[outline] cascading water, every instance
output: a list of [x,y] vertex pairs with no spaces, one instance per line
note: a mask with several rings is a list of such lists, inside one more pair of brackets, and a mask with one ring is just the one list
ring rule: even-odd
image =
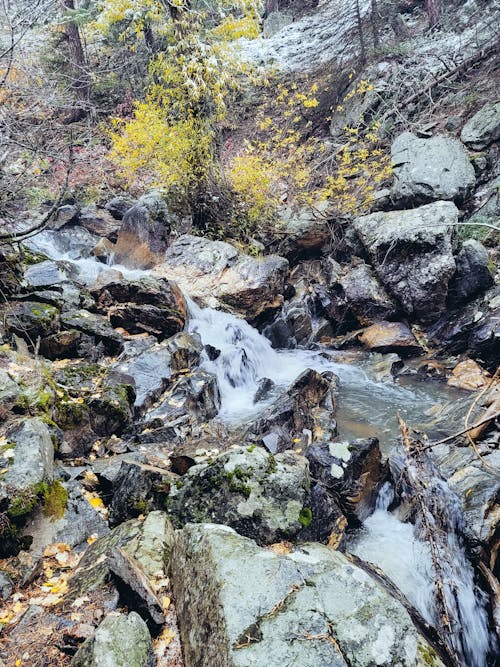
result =
[[[426,420],[429,408],[443,395],[443,388],[428,384],[408,387],[389,381],[379,382],[370,377],[370,359],[365,366],[335,360],[335,353],[297,349],[280,351],[273,349],[269,341],[242,319],[228,313],[200,307],[188,298],[189,318],[188,330],[199,334],[204,345],[213,347],[221,352],[218,356],[203,354],[202,367],[217,376],[221,398],[220,419],[231,425],[244,423],[254,417],[301,373],[307,368],[333,372],[340,378],[339,419],[343,438],[353,435],[342,427],[342,413],[348,413],[351,419],[373,425],[383,444],[392,443],[399,430],[395,413],[400,412],[414,425]],[[360,532],[350,543],[349,550],[364,560],[378,565],[429,623],[435,623],[436,617],[433,589],[435,577],[429,545],[418,537],[416,528],[411,524],[399,521],[397,514],[387,511],[393,496],[391,486],[386,486],[381,492],[375,512],[365,522]],[[447,559],[445,574],[450,583],[446,594],[458,625],[456,634],[462,638],[458,649],[467,667],[485,667],[490,640],[484,601],[475,589],[473,569],[466,557],[458,532],[457,521],[451,522],[447,540],[453,559]],[[73,266],[80,282],[91,285],[110,267],[102,264],[82,250],[88,239],[72,247],[60,232],[43,232],[29,241],[30,249],[43,253],[55,260],[63,260]],[[262,378],[272,379],[277,388],[266,400],[255,403],[254,398]],[[113,265],[125,278],[134,279],[147,274],[143,271],[133,271],[120,266]],[[444,482],[439,480],[444,493],[448,493],[451,511],[460,514],[457,502]]]

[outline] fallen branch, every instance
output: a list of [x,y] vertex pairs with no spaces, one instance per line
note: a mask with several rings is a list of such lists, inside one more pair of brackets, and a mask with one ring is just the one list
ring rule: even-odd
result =
[[497,418],[500,417],[500,411],[497,412],[467,427],[451,435],[437,441],[432,442],[422,446],[421,450],[424,451],[431,448],[441,444],[444,444],[453,440],[460,436],[465,434],[474,429],[488,423]]

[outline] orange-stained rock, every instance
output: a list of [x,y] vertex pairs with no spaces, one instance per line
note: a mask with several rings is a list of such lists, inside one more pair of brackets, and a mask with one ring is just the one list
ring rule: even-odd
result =
[[406,324],[399,322],[393,322],[381,321],[367,328],[358,336],[361,343],[370,350],[381,352],[397,352],[403,355],[408,355],[418,353],[423,350]]
[[448,385],[462,389],[473,391],[485,387],[488,383],[491,375],[486,371],[476,362],[470,359],[466,359],[455,366],[448,381]]

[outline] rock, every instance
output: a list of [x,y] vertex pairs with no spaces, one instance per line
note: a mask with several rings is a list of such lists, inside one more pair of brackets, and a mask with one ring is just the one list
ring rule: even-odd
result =
[[44,287],[50,287],[64,282],[68,280],[68,268],[64,262],[57,262],[50,260],[40,262],[28,267],[24,274],[23,281],[24,286],[30,289]]
[[188,666],[211,667],[216,664],[238,666],[295,665],[305,667],[350,665],[360,667],[405,665],[423,667],[428,664],[443,667],[441,660],[415,627],[403,605],[391,597],[378,583],[341,553],[319,544],[304,544],[284,556],[258,547],[254,543],[226,527],[207,524],[188,526],[176,532],[171,553],[170,567],[185,661]]
[[326,442],[314,443],[303,452],[308,460],[312,478],[324,488],[335,499],[345,515],[349,518],[353,518],[362,521],[372,513],[380,487],[385,477],[385,471],[381,459],[381,453],[376,437],[362,440],[356,440],[349,442]]
[[406,324],[399,322],[380,322],[367,328],[359,335],[359,339],[362,344],[370,350],[383,353],[390,352],[396,352],[401,355],[412,355],[421,353],[423,350]]
[[209,521],[231,526],[241,534],[251,537],[261,544],[270,544],[279,540],[293,538],[300,530],[304,521],[303,512],[309,489],[309,474],[307,460],[294,452],[287,452],[273,456],[260,447],[235,447],[215,457],[212,462],[193,466],[170,491],[167,510],[174,524],[179,527],[192,522],[196,523]]
[[63,516],[48,516],[43,512],[37,512],[30,516],[22,530],[22,534],[32,536],[32,541],[30,552],[37,555],[42,555],[43,551],[49,544],[60,543],[68,544],[71,549],[87,546],[87,540],[90,535],[103,536],[110,532],[106,521],[90,504],[84,495],[79,482],[71,481],[64,485],[68,492],[68,496]]
[[3,602],[8,599],[12,593],[14,589],[14,584],[10,576],[5,572],[0,570],[0,598]]
[[16,403],[20,393],[20,390],[18,384],[12,380],[8,373],[3,370],[0,370],[0,420],[6,419],[11,409]]
[[91,233],[101,237],[106,238],[112,241],[116,241],[118,232],[121,226],[121,222],[116,220],[114,216],[107,210],[103,208],[99,208],[95,205],[90,205],[83,208],[80,213],[79,220],[79,225]]
[[451,200],[460,203],[469,195],[475,184],[475,172],[464,147],[458,140],[441,136],[437,136],[427,139],[421,139],[409,132],[405,132],[396,138],[391,147],[391,154],[394,165],[394,184],[392,190],[392,196],[397,202],[414,205],[440,200]]
[[104,619],[92,637],[86,640],[77,652],[71,662],[72,667],[124,667],[154,667],[156,663],[150,634],[146,624],[137,613],[131,612],[127,615],[123,614],[111,614]]
[[147,577],[137,561],[123,549],[115,546],[108,557],[109,568],[113,575],[118,579],[122,597],[127,596],[128,607],[138,611],[147,621],[152,629],[158,631],[165,622],[165,617],[160,603]]
[[216,375],[201,370],[197,370],[191,373],[179,377],[162,397],[158,405],[148,413],[148,418],[152,419],[159,418],[165,421],[173,420],[183,415],[187,415],[195,420],[203,422],[214,418],[218,413],[220,406],[220,396]]
[[0,288],[6,297],[18,294],[21,288],[21,279],[25,267],[22,265],[19,252],[14,250],[12,246],[6,244],[0,247]]
[[[90,349],[96,350],[93,344],[93,338],[77,330],[71,329],[70,330],[58,332],[44,338],[40,344],[40,353],[49,360],[87,357]],[[91,353],[90,360],[95,359]]]
[[338,283],[342,291],[342,297],[345,304],[355,317],[361,326],[366,326],[375,322],[392,318],[397,313],[398,307],[394,300],[388,295],[378,280],[372,269],[362,261],[355,263],[339,276]]
[[292,14],[284,11],[272,11],[265,19],[263,23],[263,38],[269,38],[280,31],[283,28],[293,22],[294,18]]
[[336,423],[333,417],[336,397],[338,390],[338,377],[328,372],[321,374],[308,368],[294,382],[285,393],[272,402],[249,427],[250,432],[257,435],[257,441],[261,441],[272,454],[292,447],[294,439],[303,437],[305,430],[319,439],[333,437],[336,433]]
[[54,476],[53,462],[54,456],[54,446],[48,426],[40,418],[27,418],[14,425],[7,431],[6,440],[10,446],[6,451],[11,451],[13,455],[8,457],[7,471],[1,476],[0,487],[0,505],[6,505],[9,516],[15,518],[30,513],[38,503],[38,496],[42,483],[52,483]]
[[431,343],[447,354],[459,354],[467,352],[468,356],[478,359],[490,372],[495,372],[498,362],[498,351],[500,343],[500,286],[494,286],[481,297],[457,309],[449,310],[429,329],[428,334]]
[[177,282],[181,289],[198,301],[212,307],[223,305],[251,320],[271,309],[275,309],[282,303],[285,280],[288,273],[288,262],[283,258],[271,255],[258,258],[242,255],[230,244],[189,235],[182,235],[167,250],[164,264],[161,268],[162,273]]
[[446,307],[446,299],[449,282],[455,271],[455,263],[452,250],[452,227],[458,222],[458,210],[452,202],[436,202],[416,209],[405,211],[380,212],[357,218],[354,222],[355,229],[373,263],[374,268],[380,279],[391,295],[397,298],[405,313],[424,322],[436,320]]
[[5,319],[6,328],[8,332],[16,335],[26,340],[30,344],[34,345],[38,337],[43,338],[58,330],[59,318],[59,312],[57,308],[40,302],[25,301],[11,306]]
[[482,244],[478,240],[470,239],[464,242],[460,251],[455,259],[456,263],[456,272],[449,284],[449,291],[448,298],[450,305],[457,305],[469,300],[475,296],[480,292],[484,291],[493,284],[493,277],[490,272],[489,267],[489,257],[488,253]]
[[101,238],[93,249],[92,253],[97,259],[105,264],[110,263],[112,257],[114,257],[114,252],[115,246],[113,242],[106,238]]
[[170,215],[164,200],[159,193],[153,192],[142,197],[124,214],[122,224],[119,230],[115,250],[115,262],[131,268],[144,269],[150,268],[162,262],[167,246],[167,240],[170,229]]
[[272,394],[276,388],[275,384],[271,379],[267,378],[262,378],[259,382],[256,392],[254,396],[254,403],[256,403],[267,400]]
[[77,205],[68,204],[58,207],[55,217],[49,222],[48,229],[58,230],[70,223],[76,222],[79,212],[79,208]]
[[122,197],[118,196],[111,199],[105,206],[106,210],[117,220],[122,220],[125,214],[136,202],[135,200],[127,196]]
[[116,384],[107,384],[99,396],[91,398],[88,402],[90,421],[93,430],[97,435],[104,436],[109,436],[113,434],[121,435],[132,423],[133,419],[133,413],[132,406],[135,400],[135,390],[133,386],[127,383],[120,382]]
[[171,364],[173,372],[177,373],[181,371],[192,370],[199,365],[201,354],[203,350],[203,346],[199,334],[196,333],[192,334],[185,332],[181,332],[168,339],[166,346],[171,356]]
[[123,350],[123,337],[110,325],[108,320],[105,316],[93,313],[86,310],[81,309],[74,311],[70,311],[61,315],[61,323],[64,328],[77,330],[93,338],[96,345],[101,344],[108,355],[113,356],[120,354]]
[[462,142],[468,145],[475,150],[481,150],[487,147],[491,143],[500,139],[500,101],[495,101],[487,104],[468,121],[463,128],[460,137]]
[[151,275],[137,280],[125,280],[114,282],[108,282],[104,287],[96,289],[91,292],[96,299],[98,311],[108,316],[111,323],[114,327],[120,327],[132,334],[146,332],[151,333],[160,338],[168,337],[182,330],[185,326],[187,315],[187,308],[185,300],[181,292],[175,283],[164,278],[156,278]]
[[[340,548],[343,542],[348,521],[342,512],[335,498],[324,488],[322,484],[314,484],[311,489],[307,503],[307,508],[311,513],[305,517],[304,525],[298,536],[298,541],[312,541],[328,543],[334,549]],[[310,517],[310,523],[306,525],[309,519]]]
[[171,356],[169,345],[169,340],[156,344],[132,356],[124,361],[116,363],[112,368],[120,372],[127,374],[133,378],[136,395],[134,405],[136,413],[142,414],[151,407],[155,401],[159,399],[168,386],[172,375]]
[[321,215],[326,214],[327,202],[321,202],[313,207],[305,207],[301,209],[289,208],[279,212],[279,234],[284,239],[277,244],[277,253],[288,258],[296,258],[300,256],[319,252],[323,246],[331,239],[331,231],[326,218]]
[[109,520],[111,525],[117,525],[130,518],[136,517],[154,510],[163,508],[172,484],[176,482],[176,476],[166,470],[134,461],[123,461],[113,484],[113,495],[109,510]]
[[[474,199],[474,213],[465,221],[472,225],[477,223],[495,225],[500,217],[500,176],[490,181],[475,192]],[[481,227],[483,231],[488,228]]]
[[467,359],[456,365],[452,372],[451,376],[448,380],[447,385],[472,391],[479,389],[481,389],[489,384],[490,374],[485,371],[474,361],[470,359]]
[[142,569],[149,578],[153,578],[164,571],[168,553],[167,546],[170,541],[171,527],[165,512],[153,511],[145,518],[128,521],[116,527],[108,534],[98,539],[88,547],[68,583],[69,587],[67,598],[69,602],[88,593],[104,587],[110,576],[109,564],[107,558],[115,547],[121,547],[138,562]]

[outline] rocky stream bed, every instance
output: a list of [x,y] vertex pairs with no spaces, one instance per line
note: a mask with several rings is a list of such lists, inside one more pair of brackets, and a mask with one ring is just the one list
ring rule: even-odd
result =
[[[445,137],[422,138],[405,132],[394,142],[395,184],[379,210],[352,222],[337,252],[326,250],[325,225],[304,215],[291,220],[271,255],[247,256],[231,244],[179,232],[161,197],[153,191],[137,201],[115,198],[104,207],[65,204],[50,227],[24,242],[22,250],[2,246],[0,283],[3,295],[0,359],[0,578],[0,664],[89,667],[344,666],[493,665],[498,654],[499,590],[499,520],[498,383],[500,285],[494,264],[498,249],[456,237],[461,204],[476,186],[476,173],[463,142]],[[461,137],[469,147],[488,146],[498,138],[499,103]],[[490,184],[489,211],[498,215],[498,187]],[[479,424],[466,439],[464,425]]]

